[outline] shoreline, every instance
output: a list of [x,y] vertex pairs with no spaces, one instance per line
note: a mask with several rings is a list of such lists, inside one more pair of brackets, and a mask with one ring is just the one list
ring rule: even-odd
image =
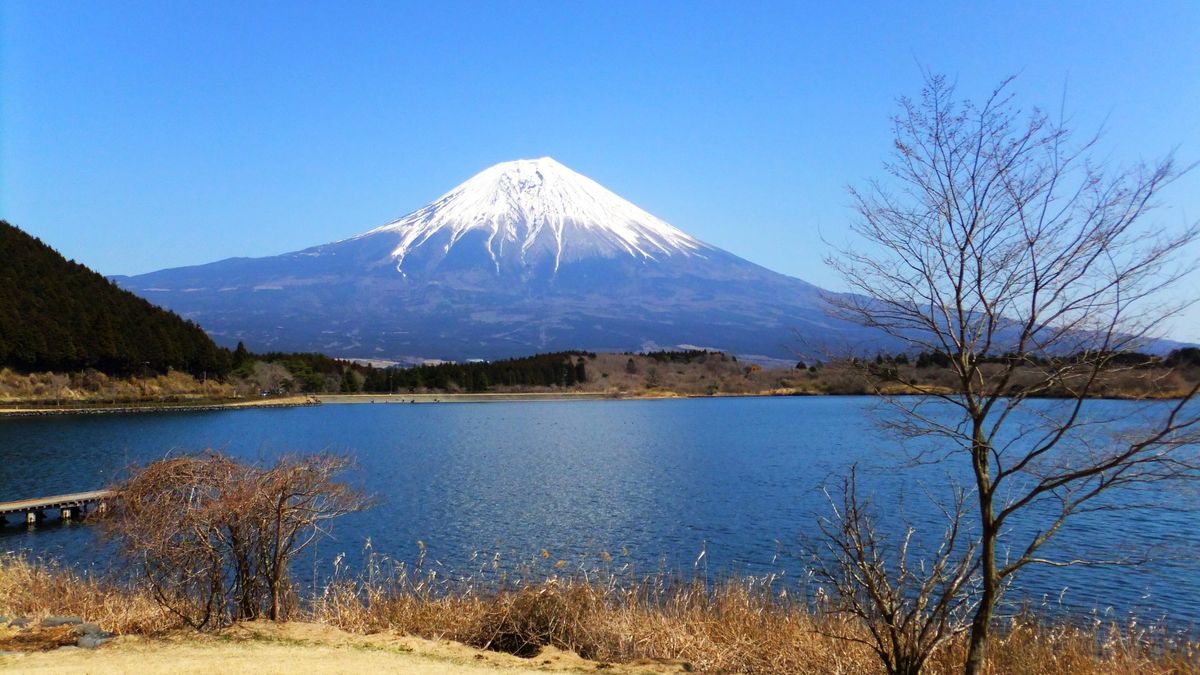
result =
[[[664,391],[643,393],[593,392],[506,392],[391,394],[313,394],[312,398],[321,404],[333,405],[463,403],[589,401],[593,400],[630,401],[739,398],[805,398],[848,397],[885,398],[882,394],[864,393],[840,393],[805,391],[774,390],[768,391],[739,393],[721,392],[711,394],[670,392]],[[1178,397],[1162,396],[1109,395],[1089,397],[1085,400],[1129,401],[1154,402],[1178,400]],[[1074,400],[1070,397],[1041,396],[1029,398],[1040,400]],[[892,394],[885,395],[891,397],[917,397],[925,394]]]
[[[29,417],[170,412],[203,412],[248,409],[303,407],[325,405],[472,403],[599,401],[640,401],[731,398],[883,397],[879,394],[776,390],[744,393],[720,392],[709,394],[661,391],[641,393],[599,392],[504,392],[393,394],[308,394],[262,399],[240,399],[198,403],[128,402],[114,404],[98,403],[89,405],[53,406],[32,403],[27,407],[9,402],[0,402],[0,419],[8,417]],[[1160,402],[1179,399],[1171,396],[1108,395],[1089,397],[1088,400]],[[893,394],[887,396],[898,397],[921,396],[922,394]],[[1070,398],[1066,397],[1041,396],[1032,398],[1041,399]]]
[[312,395],[297,395],[284,397],[256,399],[218,401],[202,403],[139,402],[128,402],[113,404],[101,403],[85,406],[61,406],[15,407],[10,402],[0,403],[0,418],[11,417],[32,417],[87,414],[115,414],[169,412],[195,412],[233,410],[255,408],[286,408],[319,405],[319,401]]
[[725,398],[763,398],[823,396],[839,395],[813,392],[765,392],[743,393],[691,394],[673,392],[637,393],[597,392],[479,392],[473,393],[371,394],[311,394],[256,400],[235,400],[205,403],[98,403],[86,406],[45,406],[17,407],[10,403],[0,403],[0,419],[8,417],[34,417],[70,415],[129,414],[135,413],[223,411],[245,409],[282,408],[335,405],[470,403],[594,401],[640,401]]
[[[586,401],[591,400],[630,401],[735,398],[775,398],[821,396],[837,396],[841,394],[766,391],[762,392],[697,394],[661,391],[648,393],[591,392],[496,392],[401,394],[318,394],[312,395],[322,404],[336,405],[387,404],[474,403],[509,402],[539,402]],[[869,394],[853,394],[853,396],[872,396]]]
[[617,400],[629,399],[627,397],[599,392],[482,392],[478,393],[437,393],[415,394],[318,394],[314,397],[322,404],[339,405],[384,404],[472,403],[527,401]]

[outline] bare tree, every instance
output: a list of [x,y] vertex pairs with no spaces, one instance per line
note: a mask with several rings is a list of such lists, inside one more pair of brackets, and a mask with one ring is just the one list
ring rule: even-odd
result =
[[[1106,507],[1109,490],[1198,475],[1196,386],[1180,399],[1139,412],[1101,418],[1101,410],[1086,405],[1102,375],[1119,366],[1116,357],[1139,349],[1193,297],[1172,304],[1166,291],[1196,266],[1179,258],[1198,237],[1196,224],[1173,229],[1146,222],[1161,190],[1183,173],[1171,159],[1114,172],[1088,159],[1097,137],[1075,144],[1068,128],[1037,109],[1027,115],[1015,107],[1007,80],[980,104],[956,101],[954,87],[941,76],[928,76],[919,102],[902,98],[894,124],[894,156],[885,166],[890,178],[851,191],[859,217],[852,229],[861,241],[828,260],[856,294],[829,298],[839,313],[894,338],[913,350],[945,356],[954,374],[954,391],[930,387],[914,377],[898,376],[911,396],[886,398],[900,412],[891,429],[925,441],[920,460],[935,461],[960,456],[970,468],[978,509],[979,605],[972,622],[965,673],[982,672],[994,610],[1004,582],[1029,564],[1074,564],[1042,554],[1043,548],[1075,515]],[[1028,399],[1051,392],[1066,399],[1054,405],[1032,405]],[[1105,435],[1120,426],[1120,438]]]
[[107,523],[127,559],[144,575],[160,605],[194,628],[216,627],[232,620],[267,618],[278,621],[286,618],[291,561],[322,534],[328,521],[367,505],[360,493],[336,479],[347,464],[346,458],[325,454],[283,457],[269,468],[246,465],[217,452],[163,459],[134,472],[131,478],[117,488],[116,513]]
[[256,557],[260,576],[269,598],[267,618],[277,620],[283,618],[285,593],[289,590],[289,566],[299,553],[306,549],[322,534],[328,521],[365,507],[366,502],[358,491],[335,479],[346,468],[348,460],[330,453],[305,457],[289,456],[281,459],[271,470],[258,474],[254,485],[256,505],[252,512],[258,517]]
[[976,599],[974,588],[978,584],[976,544],[963,538],[964,492],[956,492],[952,508],[944,510],[947,525],[936,547],[914,557],[916,529],[909,527],[896,545],[879,533],[871,504],[858,496],[856,470],[852,467],[849,477],[843,479],[841,505],[833,504],[834,518],[819,522],[824,544],[813,551],[813,578],[829,591],[827,609],[855,619],[846,625],[831,624],[836,630],[827,636],[867,645],[879,657],[889,675],[918,675],[930,657],[945,643],[967,630]]

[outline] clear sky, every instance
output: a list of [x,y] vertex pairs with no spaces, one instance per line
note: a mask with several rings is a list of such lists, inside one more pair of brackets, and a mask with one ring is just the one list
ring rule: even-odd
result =
[[[1183,160],[1200,160],[1200,2],[821,3],[529,2],[402,3],[382,2],[53,2],[6,0],[0,7],[0,215],[104,274],[129,274],[235,256],[271,255],[343,238],[398,218],[497,161],[549,155],[703,240],[779,271],[836,289],[837,282],[821,262],[825,239],[839,240],[852,216],[844,186],[877,175],[890,147],[888,119],[898,95],[919,93],[922,67],[956,77],[963,95],[977,96],[1008,74],[1020,74],[1015,88],[1024,103],[1057,107],[1063,94],[1078,128],[1106,127],[1105,156],[1120,162],[1158,157],[1176,147]],[[1193,173],[1170,189],[1157,216],[1169,228],[1200,217],[1200,173]],[[1200,341],[1200,308],[1171,331],[1180,339]],[[1200,281],[1190,280],[1188,292],[1200,296]]]

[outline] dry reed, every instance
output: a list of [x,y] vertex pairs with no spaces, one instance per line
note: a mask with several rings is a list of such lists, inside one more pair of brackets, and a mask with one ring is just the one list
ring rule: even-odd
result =
[[[743,578],[712,584],[682,581],[661,575],[635,580],[580,568],[549,578],[483,574],[448,581],[417,566],[387,565],[371,559],[361,574],[337,573],[316,591],[297,618],[360,633],[396,632],[434,639],[447,639],[485,648],[533,656],[544,644],[570,650],[597,661],[678,663],[682,668],[708,672],[869,674],[883,672],[878,660],[866,648],[829,637],[829,633],[862,629],[790,597],[773,578]],[[1009,618],[992,645],[990,673],[1035,674],[1200,673],[1200,644],[1155,626],[1117,625],[1097,619],[1088,624],[1044,623],[1028,617]],[[0,558],[0,614],[37,617],[52,614],[74,614],[124,634],[158,635],[181,628],[135,583],[116,583],[82,575],[54,564],[11,555]],[[966,646],[959,640],[936,654],[926,670],[931,673],[958,673]]]
[[127,583],[118,583],[79,573],[51,561],[33,561],[23,556],[7,554],[0,556],[0,613],[9,617],[24,616],[36,618],[51,615],[79,616],[115,632],[123,634],[157,635],[179,627],[178,621],[164,612],[148,591]]

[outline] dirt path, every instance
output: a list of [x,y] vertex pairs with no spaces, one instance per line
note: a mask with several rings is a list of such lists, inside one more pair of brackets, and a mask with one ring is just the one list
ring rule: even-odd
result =
[[32,673],[206,673],[267,675],[303,672],[340,673],[359,675],[378,672],[441,675],[453,673],[480,674],[581,673],[656,674],[684,672],[680,666],[667,664],[613,665],[585,660],[572,653],[549,648],[533,659],[477,650],[464,645],[383,634],[365,636],[351,634],[322,625],[293,623],[289,624],[244,624],[214,636],[185,635],[158,640],[129,637],[118,639],[95,650],[76,649],[0,656],[0,671]]

